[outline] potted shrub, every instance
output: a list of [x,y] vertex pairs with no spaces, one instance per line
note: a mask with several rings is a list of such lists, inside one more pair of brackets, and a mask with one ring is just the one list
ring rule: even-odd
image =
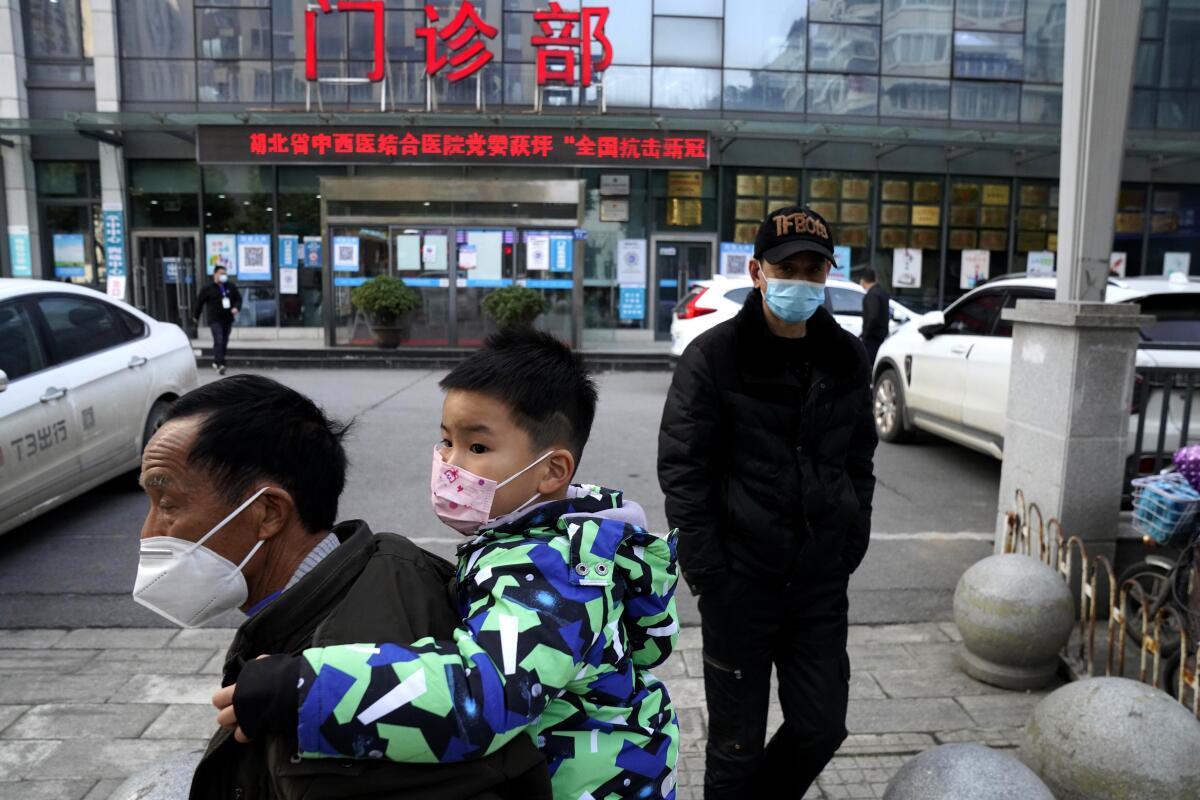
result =
[[351,290],[351,305],[367,314],[371,329],[380,347],[395,348],[411,334],[411,313],[421,305],[420,294],[397,278],[387,275],[378,275]]
[[536,317],[548,310],[549,304],[540,291],[520,285],[512,285],[495,290],[487,295],[482,302],[483,311],[502,328],[531,326]]

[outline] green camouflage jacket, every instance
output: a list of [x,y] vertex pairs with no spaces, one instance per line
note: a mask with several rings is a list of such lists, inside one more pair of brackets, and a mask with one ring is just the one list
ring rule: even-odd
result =
[[452,641],[421,640],[407,647],[383,643],[332,646],[305,650],[301,668],[298,734],[302,756],[372,758],[431,763],[464,760],[490,753],[518,734],[530,735],[547,757],[556,798],[674,798],[679,725],[665,685],[650,670],[668,658],[679,632],[674,595],[677,580],[675,532],[663,537],[646,532],[643,510],[617,492],[596,486],[572,486],[569,499],[547,502],[494,525],[460,547],[456,589],[462,622]]

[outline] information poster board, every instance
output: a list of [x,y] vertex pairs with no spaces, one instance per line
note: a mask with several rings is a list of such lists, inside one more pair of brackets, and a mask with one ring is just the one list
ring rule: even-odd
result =
[[294,295],[298,294],[298,269],[294,267],[280,267],[280,275],[279,290],[281,295]]
[[834,279],[838,279],[847,281],[851,281],[851,247],[844,245],[834,245],[835,264],[831,269],[829,277]]
[[499,280],[503,277],[504,249],[504,233],[497,231],[467,231],[467,244],[460,247],[460,268],[462,264],[462,253],[464,249],[469,248],[473,249],[475,262],[470,278],[474,280]]
[[216,267],[223,267],[229,275],[233,276],[237,275],[237,236],[233,234],[206,234],[205,239],[206,261],[206,273],[211,276]]
[[573,252],[574,238],[570,235],[551,235],[550,240],[550,272],[573,272]]
[[549,259],[550,239],[548,235],[540,234],[526,235],[526,268],[528,272],[549,270]]
[[425,270],[442,271],[448,271],[448,236],[441,234],[425,236],[422,248],[422,262]]
[[237,247],[239,270],[239,278],[244,281],[270,281],[272,277],[271,266],[271,236],[267,234],[238,234],[237,239]]
[[54,268],[55,278],[85,277],[84,234],[73,234],[55,233],[52,237]]
[[419,234],[398,234],[395,238],[395,257],[396,269],[400,271],[413,271],[422,269],[421,250],[421,238]]
[[893,288],[920,288],[922,283],[922,253],[921,249],[903,248],[898,248],[893,250],[893,265],[892,284]]
[[990,274],[990,251],[973,249],[962,251],[960,288],[966,290],[972,289],[989,278]]
[[1055,274],[1055,255],[1054,251],[1032,251],[1028,253],[1027,274],[1031,276],[1051,276]]
[[8,228],[9,251],[13,278],[32,278],[32,262],[30,244],[30,236],[28,226],[22,225],[13,225]]
[[304,237],[303,246],[303,267],[311,269],[320,269],[322,265],[322,242],[321,237],[317,236]]
[[1190,252],[1165,252],[1163,259],[1163,274],[1167,276],[1177,273],[1181,273],[1186,276],[1190,273]]
[[616,269],[618,285],[622,287],[645,287],[647,279],[647,267],[646,263],[647,243],[645,239],[624,239],[618,240],[617,249],[617,262]]
[[333,255],[333,271],[359,271],[359,256],[360,242],[359,237],[351,236],[335,236],[332,243]]
[[625,321],[638,321],[645,319],[645,301],[646,291],[644,287],[630,287],[622,286],[619,290],[619,319]]
[[1122,278],[1126,277],[1127,265],[1127,253],[1123,252],[1111,252],[1110,257],[1109,272],[1110,276]]
[[298,266],[299,254],[299,235],[281,235],[276,238],[278,238],[278,264],[280,269],[290,268],[294,268]]
[[103,221],[103,239],[105,258],[106,292],[109,296],[119,299],[124,299],[126,267],[126,256],[124,230],[124,213],[120,204],[105,206],[102,211]]

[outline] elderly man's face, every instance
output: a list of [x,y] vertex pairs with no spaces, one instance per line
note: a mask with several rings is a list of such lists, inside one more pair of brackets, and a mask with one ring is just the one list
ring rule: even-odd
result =
[[[146,446],[143,456],[140,481],[150,500],[150,507],[141,532],[142,539],[154,536],[168,536],[194,542],[210,530],[236,507],[225,501],[214,486],[208,474],[191,466],[188,457],[201,423],[198,417],[169,421],[159,429]],[[240,563],[257,541],[260,515],[257,502],[243,511],[203,545],[236,564]],[[245,569],[248,576],[253,570],[255,558]]]

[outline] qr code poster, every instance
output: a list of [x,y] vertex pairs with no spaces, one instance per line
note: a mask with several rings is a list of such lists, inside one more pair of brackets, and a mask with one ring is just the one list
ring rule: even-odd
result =
[[269,234],[239,234],[237,240],[239,272],[238,278],[243,281],[271,280],[271,238]]
[[360,241],[358,237],[348,236],[334,236],[333,241],[333,269],[337,271],[347,271],[356,272],[360,269],[359,261]]

